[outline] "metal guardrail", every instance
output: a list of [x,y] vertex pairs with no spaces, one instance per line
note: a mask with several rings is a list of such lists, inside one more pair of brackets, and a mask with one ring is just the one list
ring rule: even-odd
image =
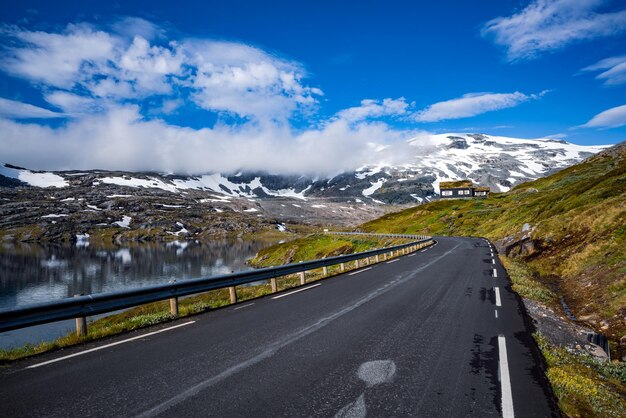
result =
[[356,232],[343,232],[329,231],[325,230],[324,232],[325,234],[340,235],[346,235],[369,236],[381,237],[398,238],[415,239],[417,240],[430,239],[431,237],[421,235],[403,234],[390,234],[378,233]]
[[171,312],[174,316],[178,316],[178,298],[190,295],[223,288],[230,288],[231,302],[236,302],[235,286],[266,280],[272,280],[272,292],[276,291],[276,279],[283,276],[300,273],[301,284],[305,284],[305,271],[322,268],[327,274],[327,267],[339,264],[345,263],[356,260],[359,268],[359,260],[376,256],[378,262],[378,255],[396,252],[406,253],[406,248],[414,251],[424,246],[431,238],[426,238],[420,240],[381,249],[291,264],[236,273],[189,280],[122,291],[82,296],[38,304],[34,304],[15,309],[0,311],[0,332],[69,319],[76,319],[77,333],[83,336],[86,332],[86,317],[128,308],[140,305],[169,299]]

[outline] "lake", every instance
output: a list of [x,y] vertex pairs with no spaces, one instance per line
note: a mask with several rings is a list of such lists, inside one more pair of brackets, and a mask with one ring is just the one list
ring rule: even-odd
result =
[[[154,243],[105,248],[88,245],[3,244],[0,248],[0,310],[72,297],[76,294],[94,294],[166,283],[170,281],[212,276],[251,269],[246,262],[261,249],[274,243],[266,241],[221,240],[209,242],[179,241],[167,243]],[[12,331],[0,334],[0,348],[6,348],[58,337],[74,327],[74,321],[70,320]]]

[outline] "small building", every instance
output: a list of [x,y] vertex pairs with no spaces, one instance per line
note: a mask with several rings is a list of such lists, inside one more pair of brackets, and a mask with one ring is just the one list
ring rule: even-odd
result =
[[485,198],[489,196],[490,188],[488,187],[483,187],[475,186],[471,180],[459,180],[455,181],[441,182],[439,185],[441,198],[469,198],[476,197]]

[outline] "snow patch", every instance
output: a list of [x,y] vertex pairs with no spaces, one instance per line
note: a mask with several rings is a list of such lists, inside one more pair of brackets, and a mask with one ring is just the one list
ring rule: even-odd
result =
[[370,181],[371,187],[368,188],[362,191],[363,196],[369,196],[382,187],[382,185],[386,182],[386,178],[382,178],[373,183],[371,182]]
[[39,173],[32,172],[28,170],[20,170],[18,175],[18,179],[32,186],[45,188],[50,187],[63,188],[69,186],[69,182],[62,177],[58,175],[49,172]]
[[130,223],[132,220],[133,219],[129,216],[124,215],[122,218],[122,220],[120,221],[113,222],[113,225],[116,225],[123,228],[129,228]]
[[83,234],[77,234],[76,237],[76,246],[79,247],[88,247],[89,245],[89,239],[90,235],[87,233]]

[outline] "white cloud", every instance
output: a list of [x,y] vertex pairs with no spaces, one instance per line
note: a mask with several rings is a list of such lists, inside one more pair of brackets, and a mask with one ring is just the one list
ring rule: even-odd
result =
[[[64,126],[55,128],[34,124],[19,123],[8,119],[0,119],[0,147],[4,161],[32,168],[45,169],[102,169],[138,171],[142,170],[180,173],[235,172],[239,170],[263,170],[280,173],[334,174],[359,167],[366,161],[375,160],[391,164],[404,162],[416,152],[403,152],[404,141],[415,136],[417,132],[409,130],[396,130],[383,123],[364,123],[352,124],[344,120],[335,120],[318,129],[311,129],[296,133],[281,125],[246,124],[234,126],[217,126],[213,128],[195,129],[170,125],[161,120],[144,120],[135,106],[113,107],[105,112],[74,119]],[[394,147],[386,148],[391,143]]]
[[44,95],[44,99],[49,103],[61,109],[68,114],[77,115],[83,113],[89,113],[100,109],[98,104],[93,98],[78,95],[64,91],[57,90],[56,91],[49,92]]
[[542,53],[562,48],[574,42],[614,35],[626,30],[626,10],[601,13],[595,12],[602,6],[606,4],[607,0],[535,0],[518,13],[508,17],[499,17],[491,20],[482,27],[482,34],[493,39],[496,44],[504,46],[507,50],[507,56],[510,61],[529,59],[535,58]]
[[[4,49],[0,68],[11,75],[31,81],[46,90],[51,89],[106,102],[87,108],[92,111],[107,108],[109,100],[146,106],[162,100],[143,102],[148,97],[165,96],[164,100],[191,100],[204,109],[260,120],[286,120],[298,111],[306,112],[316,105],[318,97],[324,94],[318,88],[306,86],[302,80],[308,76],[301,64],[268,53],[258,48],[241,43],[204,39],[186,39],[163,41],[164,31],[147,21],[125,18],[126,25],[137,24],[126,29],[114,24],[114,32],[107,32],[88,24],[70,24],[62,32],[56,33],[26,30],[14,27],[4,29]],[[47,95],[55,106],[65,107],[69,98],[56,93]]]
[[603,71],[595,77],[597,79],[604,80],[604,85],[617,85],[626,83],[626,55],[622,55],[603,59],[594,64],[584,68],[580,71],[588,72]]
[[301,85],[301,81],[306,75],[304,69],[297,63],[275,57],[255,47],[231,42],[198,40],[185,42],[184,48],[188,56],[188,62],[198,70],[189,81],[194,90],[193,100],[200,106],[206,109],[232,113],[242,117],[254,116],[266,119],[285,119],[298,108],[306,108],[316,103],[315,97],[322,94],[321,90]]
[[406,115],[410,106],[404,97],[396,99],[386,98],[381,101],[379,100],[365,99],[361,101],[360,106],[353,107],[342,110],[335,117],[349,121],[360,121],[372,118],[378,118],[386,116],[399,116]]
[[443,120],[463,118],[475,116],[483,113],[513,107],[529,100],[538,98],[548,92],[546,91],[536,95],[527,95],[519,92],[509,93],[470,93],[458,98],[436,103],[417,113],[413,116],[416,121],[423,122],[434,122]]
[[51,33],[39,31],[27,31],[14,28],[7,33],[16,41],[21,42],[21,46],[15,46],[7,48],[1,64],[2,69],[11,74],[32,81],[59,88],[71,88],[89,78],[95,73],[103,73],[107,71],[107,63],[114,58],[114,53],[116,46],[116,40],[107,33],[95,30],[87,25],[78,25],[70,24],[63,33]]
[[9,118],[18,119],[41,118],[62,118],[67,116],[66,114],[54,112],[50,110],[25,103],[2,98],[0,98],[0,116]]
[[620,127],[626,125],[626,105],[622,105],[604,111],[596,115],[589,121],[585,124],[580,126],[587,128],[613,128]]

